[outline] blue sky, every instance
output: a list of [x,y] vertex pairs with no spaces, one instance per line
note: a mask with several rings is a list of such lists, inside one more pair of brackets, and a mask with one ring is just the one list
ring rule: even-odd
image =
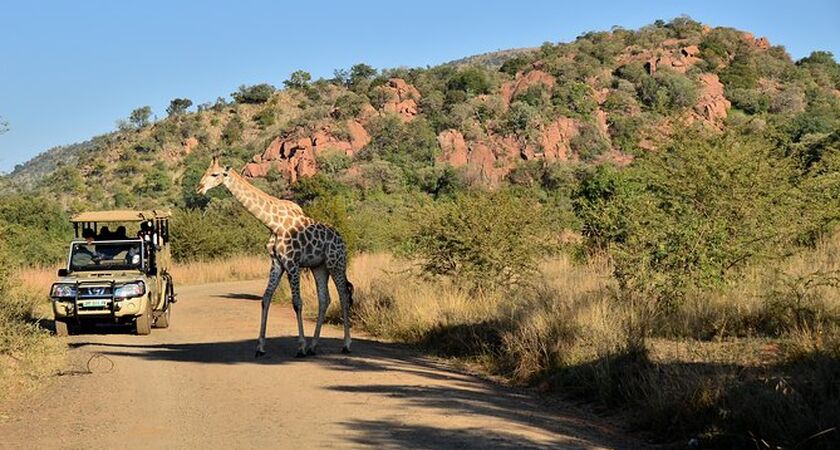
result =
[[625,1],[422,1],[408,2],[380,1],[231,2],[174,0],[133,2],[95,1],[67,2],[25,1],[0,3],[0,116],[9,122],[10,130],[0,136],[0,172],[5,172],[52,146],[77,142],[115,129],[115,121],[128,115],[133,108],[149,104],[160,118],[172,97],[188,97],[197,104],[230,94],[241,84],[268,82],[279,86],[292,70],[304,69],[316,76],[330,77],[333,71],[363,61],[378,68],[433,65],[466,56],[500,49],[537,46],[546,41],[566,43],[585,31],[608,30],[613,24],[635,29],[660,18],[666,20],[684,14],[713,26],[731,26],[768,37],[772,44],[783,44],[796,59],[818,49],[840,54],[840,3],[836,1],[646,1],[635,5]]

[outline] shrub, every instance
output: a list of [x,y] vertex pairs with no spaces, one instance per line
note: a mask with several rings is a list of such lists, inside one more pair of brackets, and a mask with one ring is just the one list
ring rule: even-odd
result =
[[276,121],[276,117],[273,108],[265,108],[253,116],[253,120],[263,129],[270,126],[274,125]]
[[256,104],[266,103],[276,91],[275,87],[269,84],[264,83],[250,86],[241,85],[237,92],[230,94],[237,103]]
[[539,259],[552,249],[542,209],[538,203],[528,197],[518,198],[506,190],[492,193],[466,193],[457,195],[450,201],[442,201],[421,211],[417,227],[412,234],[410,253],[419,260],[421,269],[429,275],[447,275],[472,288],[506,287],[529,283],[529,276],[534,275]]
[[204,211],[196,209],[178,209],[174,211],[171,228],[172,256],[177,261],[192,261],[226,257],[237,254],[248,253],[252,254],[264,251],[269,234],[268,230],[247,211],[231,199],[213,199]]
[[488,94],[492,86],[490,79],[486,71],[477,67],[468,67],[460,70],[449,79],[447,83],[447,91],[459,91],[464,93],[468,97],[483,94]]
[[591,94],[591,88],[584,83],[578,82],[571,82],[569,83],[563,83],[555,87],[552,97],[552,103],[558,108],[560,113],[567,116],[584,117],[589,117],[599,106]]
[[5,256],[11,260],[14,265],[37,266],[54,264],[66,257],[67,243],[72,234],[68,216],[64,213],[60,204],[47,198],[25,195],[0,196],[0,235],[4,236],[0,240],[8,245]]
[[235,116],[229,120],[222,131],[222,139],[227,145],[231,145],[240,141],[245,127],[243,121],[237,116]]
[[614,260],[615,275],[626,292],[667,304],[679,303],[688,290],[716,285],[729,278],[747,263],[777,256],[814,227],[813,219],[795,182],[793,166],[789,160],[776,158],[764,143],[726,138],[704,140],[684,136],[666,150],[646,156],[624,172],[598,169],[585,177],[575,195],[575,209],[583,224],[583,232],[591,248],[608,249]]
[[610,147],[609,143],[606,138],[596,126],[590,123],[584,123],[580,128],[579,134],[572,138],[570,145],[571,150],[577,154],[582,160],[587,161],[593,160],[596,157],[609,151]]

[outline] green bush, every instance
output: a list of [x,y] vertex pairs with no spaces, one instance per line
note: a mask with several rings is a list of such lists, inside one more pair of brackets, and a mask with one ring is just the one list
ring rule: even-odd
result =
[[580,128],[579,134],[572,138],[570,145],[571,150],[577,154],[583,161],[590,161],[603,154],[609,151],[610,147],[609,143],[601,132],[594,124],[588,123],[584,123]]
[[688,290],[716,285],[736,274],[738,269],[749,263],[778,256],[814,227],[814,218],[796,181],[796,173],[791,160],[775,157],[768,146],[759,142],[739,140],[731,137],[706,139],[690,136],[678,140],[665,150],[645,156],[625,171],[600,168],[586,175],[575,195],[575,210],[583,225],[583,233],[590,249],[607,249],[614,260],[614,273],[626,292],[666,304],[678,303]]
[[0,240],[8,245],[6,257],[11,259],[15,265],[34,266],[51,265],[63,260],[66,256],[68,241],[73,236],[68,216],[57,202],[46,198],[27,195],[10,195],[0,197]]
[[517,197],[507,190],[490,193],[465,193],[456,195],[452,200],[441,201],[420,211],[416,227],[412,234],[409,253],[420,261],[420,267],[426,274],[451,276],[463,285],[478,289],[504,287],[527,284],[537,268],[537,264],[552,248],[550,234],[542,207],[530,197]]
[[246,253],[254,254],[264,251],[269,234],[269,230],[233,199],[213,199],[205,210],[193,209],[175,209],[171,222],[172,257],[177,261],[205,260]]

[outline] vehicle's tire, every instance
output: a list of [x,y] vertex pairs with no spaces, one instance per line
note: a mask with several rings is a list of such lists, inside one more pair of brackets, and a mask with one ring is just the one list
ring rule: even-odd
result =
[[146,309],[142,315],[136,318],[135,322],[136,332],[137,335],[149,335],[151,332],[152,316],[151,303],[147,301],[147,305]]
[[70,327],[66,322],[55,320],[54,322],[56,335],[60,337],[64,337],[69,336],[70,332]]

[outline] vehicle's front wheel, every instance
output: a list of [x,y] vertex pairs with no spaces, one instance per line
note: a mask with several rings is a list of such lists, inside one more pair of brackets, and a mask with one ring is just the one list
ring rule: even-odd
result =
[[136,333],[138,335],[149,335],[151,332],[152,315],[151,304],[148,300],[147,302],[147,306],[142,316],[137,317],[135,321]]

